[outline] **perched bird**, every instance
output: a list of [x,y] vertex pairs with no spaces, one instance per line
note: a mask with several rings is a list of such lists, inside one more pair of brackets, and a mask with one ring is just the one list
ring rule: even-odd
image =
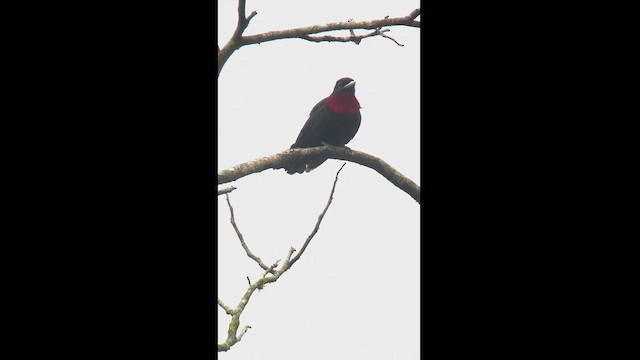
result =
[[[291,148],[308,148],[326,145],[343,146],[353,139],[359,128],[361,122],[360,105],[355,96],[355,80],[346,77],[339,79],[336,83],[332,93],[313,107],[307,120]],[[317,167],[327,160],[327,157],[317,157],[301,162],[295,162],[284,167],[288,174],[308,172]]]

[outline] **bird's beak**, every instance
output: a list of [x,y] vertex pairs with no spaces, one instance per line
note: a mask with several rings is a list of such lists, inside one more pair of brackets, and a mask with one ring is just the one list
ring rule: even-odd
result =
[[352,81],[350,82],[343,87],[343,89],[350,88],[354,86],[355,86],[356,82],[354,81]]

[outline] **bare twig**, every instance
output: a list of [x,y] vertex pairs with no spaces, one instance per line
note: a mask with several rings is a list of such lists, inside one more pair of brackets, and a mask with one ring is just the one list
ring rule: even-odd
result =
[[321,223],[332,202],[339,174],[342,169],[346,164],[345,162],[337,172],[332,187],[327,203],[319,216],[317,221],[312,231],[305,241],[302,248],[295,257],[291,258],[293,254],[296,250],[292,247],[290,249],[281,267],[273,276],[267,277],[263,277],[261,286],[267,283],[275,282],[283,274],[296,262],[297,262],[305,251],[310,242],[318,232]]
[[251,328],[251,326],[247,325],[246,325],[237,337],[237,341],[240,341],[249,328]]
[[[349,29],[350,34],[350,38],[354,40],[352,41],[358,45],[359,45],[362,39],[358,39],[353,29]],[[351,18],[347,21],[349,22],[353,22],[354,21],[353,18]]]
[[320,146],[321,147],[289,149],[279,153],[250,161],[242,164],[237,165],[230,169],[223,170],[218,172],[218,184],[222,184],[230,182],[251,174],[257,173],[269,169],[279,169],[293,161],[298,161],[313,157],[322,156],[332,159],[344,160],[354,162],[373,169],[383,176],[394,185],[409,195],[420,204],[420,187],[414,182],[399,172],[382,160],[378,158],[365,153],[353,150],[346,147]]
[[291,267],[295,262],[297,262],[304,252],[309,244],[312,238],[315,236],[319,229],[321,223],[328,209],[332,202],[335,189],[338,180],[338,176],[340,172],[346,164],[345,162],[336,173],[334,182],[330,193],[329,198],[325,207],[321,214],[319,216],[314,228],[311,233],[307,238],[302,248],[291,261],[287,263],[287,269]]
[[218,190],[218,196],[224,194],[229,193],[236,189],[236,187],[232,186],[229,187],[221,189]]
[[274,273],[276,272],[272,269],[269,271],[269,267],[263,263],[261,259],[252,253],[246,244],[242,235],[235,221],[235,218],[233,208],[230,202],[228,194],[225,194],[229,209],[230,209],[230,216],[231,216],[230,220],[233,227],[240,241],[242,246],[246,253],[248,257],[252,259],[257,262],[259,266],[265,270],[270,272]]
[[[375,31],[377,32],[377,34],[385,38],[389,39],[393,41],[399,46],[403,47],[405,45],[401,44],[393,38],[389,36],[384,34],[384,32],[388,32],[386,31],[384,31],[380,29]],[[391,30],[387,30],[389,31]]]

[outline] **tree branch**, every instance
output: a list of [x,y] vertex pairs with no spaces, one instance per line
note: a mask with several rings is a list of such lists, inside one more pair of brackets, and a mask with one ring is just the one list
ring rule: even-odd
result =
[[[290,259],[295,250],[292,246],[279,270],[275,271],[274,275],[267,277],[268,273],[274,270],[279,261],[277,261],[264,273],[262,278],[249,286],[244,295],[235,309],[231,309],[218,299],[218,305],[222,307],[226,313],[232,316],[228,331],[228,336],[225,342],[217,345],[218,352],[227,351],[235,344],[241,340],[244,335],[251,326],[247,325],[242,330],[239,335],[236,335],[239,327],[240,316],[256,289],[262,289],[266,284],[274,282],[283,274],[301,257],[309,243],[318,231],[320,224],[332,201],[339,174],[342,169],[346,164],[346,162],[337,172],[327,204],[320,215],[313,230],[306,240],[301,250],[294,259]],[[233,211],[227,194],[227,202],[232,214],[232,223],[240,240],[248,255],[251,253],[244,242],[233,218]]]
[[420,15],[421,10],[418,8],[405,17],[391,18],[387,17],[383,19],[360,21],[353,21],[337,22],[320,25],[315,25],[306,27],[275,31],[255,35],[243,36],[241,38],[242,46],[247,45],[256,44],[269,41],[292,38],[299,38],[307,40],[305,37],[309,35],[330,31],[356,29],[367,29],[374,30],[389,26],[406,26],[419,28],[421,26],[420,21],[416,21],[415,18]]
[[260,258],[253,254],[248,247],[245,242],[243,236],[240,231],[236,224],[235,219],[233,208],[230,202],[228,194],[225,194],[231,216],[230,220],[233,227],[240,241],[240,242],[248,257],[252,259],[263,269],[271,273],[275,274],[275,270],[265,265]]
[[244,32],[252,18],[258,14],[254,11],[246,18],[246,0],[239,0],[238,7],[238,20],[236,28],[231,38],[223,48],[218,50],[218,76],[222,68],[230,56],[234,52],[242,46],[242,33]]
[[[382,27],[395,26],[406,26],[419,28],[421,25],[420,21],[414,20],[422,13],[420,8],[414,10],[408,15],[403,17],[391,18],[387,17],[375,20],[337,22],[320,25],[314,25],[306,27],[267,32],[260,34],[245,36],[242,35],[248,26],[250,21],[258,13],[254,11],[247,17],[245,16],[246,8],[246,0],[239,0],[238,11],[238,20],[236,28],[231,38],[223,48],[218,50],[218,77],[224,65],[231,55],[242,46],[256,44],[276,40],[293,38],[297,38],[313,42],[352,42],[359,44],[362,39],[377,36],[381,36],[390,39],[400,46],[404,46],[394,39],[384,33],[390,30],[382,30]],[[318,33],[338,30],[350,30],[351,36],[345,37],[340,37],[327,35],[323,36],[309,36]],[[355,36],[354,29],[375,30],[367,34]]]
[[246,325],[241,334],[241,336],[237,336],[237,332],[239,327],[240,317],[253,292],[257,289],[260,282],[257,282],[248,288],[238,305],[233,311],[232,318],[228,328],[228,335],[226,340],[222,343],[217,345],[218,352],[226,351],[230,349],[233,345],[240,341],[242,337],[246,331],[251,326]]
[[346,147],[321,146],[312,148],[292,149],[237,165],[230,169],[223,170],[218,172],[218,184],[222,184],[230,182],[251,174],[260,172],[269,169],[279,169],[293,161],[298,161],[322,155],[331,159],[336,159],[350,161],[370,168],[376,171],[387,179],[394,185],[408,194],[420,204],[420,188],[416,183],[409,179],[382,160],[378,158],[362,152],[352,150]]
[[318,217],[318,219],[314,228],[310,235],[307,238],[303,246],[300,251],[294,258],[289,261],[285,261],[286,267],[286,270],[284,265],[283,267],[283,272],[290,268],[294,263],[298,261],[306,249],[311,240],[316,234],[319,229],[320,224],[323,218],[332,202],[339,173],[344,167],[346,164],[345,162],[336,173],[334,183],[326,205],[323,211]]

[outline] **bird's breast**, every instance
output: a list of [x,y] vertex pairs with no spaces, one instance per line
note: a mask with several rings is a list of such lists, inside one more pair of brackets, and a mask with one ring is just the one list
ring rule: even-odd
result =
[[338,93],[330,96],[327,100],[328,108],[337,113],[354,114],[359,113],[360,105],[354,94],[348,93]]

